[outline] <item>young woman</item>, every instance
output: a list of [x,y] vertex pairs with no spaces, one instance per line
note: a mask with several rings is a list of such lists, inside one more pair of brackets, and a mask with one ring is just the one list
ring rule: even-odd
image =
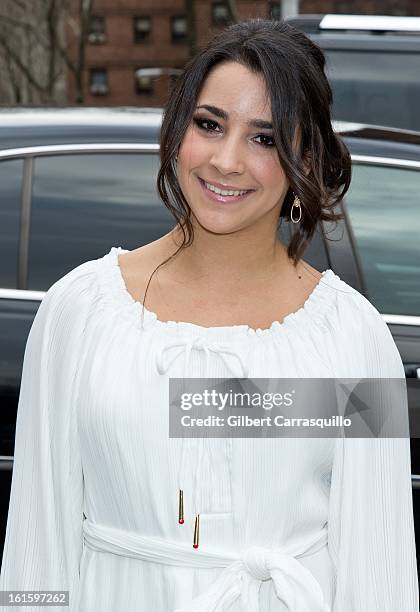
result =
[[[331,128],[331,91],[324,72],[324,54],[309,39],[285,23],[253,19],[229,27],[188,63],[166,106],[161,133],[161,165],[157,183],[162,200],[177,220],[173,231],[151,244],[129,251],[115,246],[102,258],[85,262],[57,281],[46,293],[31,328],[25,354],[17,421],[14,469],[0,586],[4,590],[69,590],[71,612],[213,612],[225,610],[259,612],[419,612],[408,438],[173,438],[169,436],[169,378],[404,378],[404,369],[393,338],[375,307],[329,269],[319,272],[301,257],[320,221],[338,219],[333,208],[350,186],[350,153]],[[290,244],[284,245],[277,237],[278,223],[286,219],[294,230]],[[407,402],[404,394],[401,420],[407,419]]]

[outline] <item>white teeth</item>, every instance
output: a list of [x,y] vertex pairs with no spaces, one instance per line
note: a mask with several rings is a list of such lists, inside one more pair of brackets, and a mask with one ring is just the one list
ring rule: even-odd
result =
[[238,196],[248,192],[248,190],[241,191],[227,190],[223,190],[216,187],[209,183],[205,182],[205,186],[210,190],[218,194],[225,196]]

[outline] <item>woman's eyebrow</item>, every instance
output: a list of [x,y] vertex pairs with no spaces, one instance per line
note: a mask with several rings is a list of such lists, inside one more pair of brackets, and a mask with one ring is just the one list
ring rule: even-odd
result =
[[[204,104],[206,105],[200,105],[195,108],[197,109],[204,108],[216,116],[224,120],[228,120],[229,114],[225,111],[217,107],[210,105]],[[257,128],[262,129],[268,129],[272,130],[273,126],[271,122],[268,122],[264,120],[258,119],[253,119],[246,122],[248,126]]]

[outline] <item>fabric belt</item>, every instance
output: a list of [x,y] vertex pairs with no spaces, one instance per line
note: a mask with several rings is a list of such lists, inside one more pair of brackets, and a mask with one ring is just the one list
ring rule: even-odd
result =
[[290,612],[331,612],[330,605],[325,603],[323,593],[320,585],[311,572],[295,558],[308,556],[316,552],[326,545],[328,540],[327,526],[316,533],[298,542],[278,548],[254,546],[244,548],[237,554],[204,546],[200,549],[195,549],[189,545],[171,540],[143,535],[137,533],[106,526],[84,519],[83,526],[85,543],[91,550],[106,552],[151,562],[180,567],[205,568],[224,568],[213,584],[189,603],[173,612],[221,612],[229,609],[232,604],[238,600],[246,612],[260,612],[259,591],[263,581],[272,579],[277,598],[282,601]]

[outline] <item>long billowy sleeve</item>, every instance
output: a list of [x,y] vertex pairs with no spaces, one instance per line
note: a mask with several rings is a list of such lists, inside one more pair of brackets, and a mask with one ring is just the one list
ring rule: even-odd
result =
[[[329,549],[336,571],[335,597],[331,612],[419,612],[419,599],[411,481],[410,442],[408,437],[380,437],[376,438],[337,438],[331,480],[328,529]],[[363,299],[359,315],[354,319],[359,331],[359,344],[363,351],[354,357],[362,368],[364,377],[404,379],[402,397],[398,397],[399,417],[408,426],[408,408],[404,369],[400,355],[388,327],[374,307]],[[347,338],[347,350],[351,350],[351,339]]]
[[[77,368],[92,296],[92,284],[94,269],[92,260],[79,266],[60,279],[46,292],[34,319],[25,347],[16,425],[14,460],[8,516],[0,579],[0,591],[69,590],[70,602],[69,611],[76,610],[79,582],[79,563],[82,551],[83,479],[81,459],[78,442],[75,403]],[[20,610],[40,611],[46,608],[32,605],[23,605]],[[64,610],[62,606],[51,606],[51,610]],[[15,610],[11,605],[0,609]]]

